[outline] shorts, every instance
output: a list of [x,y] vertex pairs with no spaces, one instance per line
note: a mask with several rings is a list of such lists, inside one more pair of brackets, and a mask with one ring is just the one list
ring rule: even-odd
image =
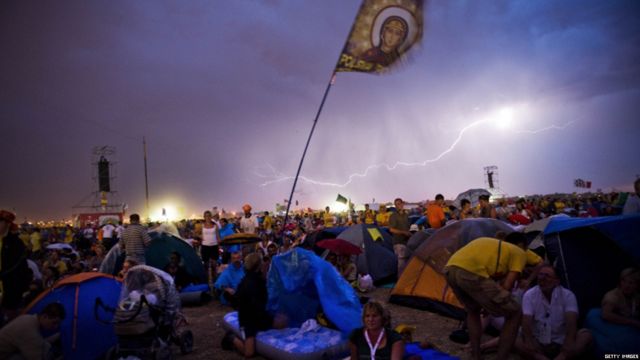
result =
[[208,264],[210,260],[213,260],[214,264],[214,266],[217,262],[219,255],[219,245],[209,246],[202,245],[201,248],[201,257],[204,264]]
[[468,311],[475,312],[479,312],[482,308],[494,316],[503,316],[507,317],[521,312],[521,306],[512,296],[510,292],[504,289],[492,279],[483,277],[455,266],[450,266],[445,269],[446,278],[447,282],[456,296]]

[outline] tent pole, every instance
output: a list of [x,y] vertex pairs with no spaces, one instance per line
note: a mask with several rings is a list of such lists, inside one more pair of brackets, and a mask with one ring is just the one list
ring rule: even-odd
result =
[[563,271],[567,284],[567,289],[571,289],[568,272],[566,265],[564,254],[562,247],[562,242],[559,233],[560,232],[556,233],[556,238],[557,238],[560,251],[560,256],[562,261]]

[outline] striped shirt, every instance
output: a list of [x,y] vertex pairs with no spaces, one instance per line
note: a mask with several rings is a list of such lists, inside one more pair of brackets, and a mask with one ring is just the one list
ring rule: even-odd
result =
[[132,260],[139,264],[145,264],[145,247],[149,245],[151,239],[148,234],[146,227],[139,224],[130,224],[124,229],[122,236],[121,243],[124,247],[126,254],[126,260]]

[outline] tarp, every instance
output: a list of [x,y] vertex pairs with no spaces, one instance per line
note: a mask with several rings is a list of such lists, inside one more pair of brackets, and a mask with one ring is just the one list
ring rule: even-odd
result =
[[[58,302],[65,306],[66,318],[61,323],[60,330],[63,354],[65,359],[76,360],[95,359],[105,354],[112,346],[116,345],[117,341],[112,325],[98,322],[94,315],[94,307],[98,296],[106,306],[113,308],[117,306],[121,288],[121,282],[113,277],[108,275],[93,272],[73,275],[59,281],[51,288],[40,295],[25,309],[24,313],[37,314],[49,303]],[[110,312],[100,311],[99,316],[103,321],[111,321],[114,315]]]
[[452,254],[460,248],[476,238],[485,236],[492,237],[499,231],[509,233],[514,230],[507,224],[499,220],[484,218],[467,219],[451,223],[439,229],[416,249],[391,293],[390,302],[435,312],[456,318],[463,319],[465,315],[462,305],[449,288],[442,272],[444,267]]
[[267,284],[269,296],[267,308],[271,313],[284,313],[289,317],[289,327],[300,327],[303,322],[309,319],[315,319],[320,310],[346,336],[355,329],[362,326],[361,313],[361,305],[355,291],[337,271],[333,266],[310,251],[298,248],[294,248],[290,251],[274,257],[268,275]]
[[356,262],[358,273],[362,273],[369,274],[377,285],[395,281],[397,276],[397,258],[393,250],[393,246],[391,236],[387,231],[374,225],[359,224],[348,228],[338,235],[339,238],[346,240],[359,247],[363,247],[364,253],[358,256]]

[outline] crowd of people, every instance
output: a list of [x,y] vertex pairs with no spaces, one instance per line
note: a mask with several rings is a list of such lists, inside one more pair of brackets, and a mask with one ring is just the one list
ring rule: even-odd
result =
[[[634,194],[622,193],[532,197],[499,199],[491,203],[488,195],[481,195],[476,206],[468,198],[454,204],[438,194],[433,201],[417,204],[408,204],[398,197],[392,204],[365,205],[360,211],[332,212],[328,205],[323,211],[301,211],[293,214],[286,223],[282,214],[255,212],[247,203],[239,216],[207,210],[199,220],[183,220],[176,223],[180,236],[193,246],[207,270],[207,277],[221,302],[243,309],[239,318],[252,330],[246,339],[226,338],[228,346],[251,356],[255,351],[255,343],[248,341],[257,331],[272,323],[266,314],[241,315],[256,304],[246,302],[249,295],[253,302],[262,300],[263,285],[256,274],[266,275],[272,257],[303,244],[307,234],[320,229],[359,224],[373,224],[389,229],[398,261],[398,275],[402,272],[408,260],[407,241],[414,232],[426,228],[438,229],[449,222],[476,217],[495,218],[516,225],[524,225],[555,214],[583,217],[606,216],[640,212],[640,180],[636,180]],[[537,358],[552,355],[568,358],[583,352],[590,340],[588,332],[577,329],[575,321],[575,296],[560,286],[556,270],[538,259],[532,262],[525,253],[521,237],[514,235],[503,240],[490,238],[475,240],[452,256],[447,267],[447,280],[467,310],[472,354],[478,358],[481,353],[480,335],[482,326],[481,313],[504,317],[502,336],[498,340],[498,357],[503,358],[514,348],[526,357]],[[12,213],[3,209],[0,213],[0,280],[2,284],[2,314],[0,324],[9,324],[0,329],[0,355],[6,349],[7,333],[19,313],[43,291],[65,276],[90,271],[97,271],[110,248],[118,245],[126,254],[125,266],[120,275],[125,276],[128,268],[145,264],[145,250],[151,240],[139,216],[132,213],[126,226],[121,222],[108,221],[103,224],[41,228],[27,224],[18,226]],[[351,335],[352,354],[366,353],[368,344],[370,355],[382,349],[389,354],[397,353],[397,334],[381,329],[388,325],[384,309],[373,304],[363,309],[364,331]],[[639,328],[638,271],[632,269],[623,274],[619,291],[608,294],[603,303],[603,319]],[[348,282],[355,282],[357,273],[352,256],[329,252],[327,259]],[[514,302],[511,292],[528,264],[536,267],[530,280],[537,280],[537,286],[526,289],[521,302]],[[222,246],[222,238],[237,232],[254,234],[262,239],[249,252],[245,246]],[[177,286],[187,286],[179,279],[181,272],[179,254],[173,254],[174,258],[164,270],[176,279]],[[57,309],[49,309],[37,317],[61,320],[65,314]],[[627,304],[636,304],[630,311]],[[516,331],[521,326],[521,338]]]

